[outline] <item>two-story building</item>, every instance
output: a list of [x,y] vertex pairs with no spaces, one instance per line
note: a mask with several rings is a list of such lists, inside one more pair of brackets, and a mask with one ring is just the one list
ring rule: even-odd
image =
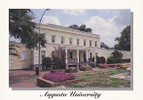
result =
[[[47,25],[40,25],[40,32],[45,34],[47,42],[46,46],[45,48],[41,48],[41,58],[42,60],[42,56],[46,56],[51,57],[53,53],[52,52],[59,48],[59,47],[65,50],[65,57],[67,68],[69,64],[74,63],[80,64],[78,63],[84,63],[88,62],[89,58],[94,58],[94,62],[96,62],[96,49],[99,48],[100,48],[100,40],[99,35],[91,33],[85,32],[84,32],[77,30],[61,26],[57,25],[49,24]],[[38,50],[34,50],[34,64],[38,64],[39,57],[38,56]]]
[[[96,62],[96,58],[97,48],[100,48],[100,40],[99,35],[91,33],[81,31],[70,28],[57,25],[50,24],[46,25],[42,24],[40,26],[40,33],[43,34],[44,32],[47,42],[45,48],[41,48],[41,52],[40,63],[42,63],[42,57],[52,57],[53,52],[57,49],[60,48],[62,48],[65,52],[65,56],[66,68],[68,68],[68,65],[72,63],[76,63],[78,68],[79,63],[84,63],[88,62],[89,58],[94,58],[94,62]],[[34,49],[33,52],[33,58],[31,61],[33,64],[34,65],[39,63],[39,51],[36,49]],[[36,30],[37,32],[39,26],[38,26]],[[26,52],[25,55],[27,55]],[[26,63],[25,61],[24,63]]]

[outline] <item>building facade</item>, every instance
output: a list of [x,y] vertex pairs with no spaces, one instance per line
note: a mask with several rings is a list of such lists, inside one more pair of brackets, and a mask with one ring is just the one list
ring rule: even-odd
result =
[[[65,54],[65,61],[67,66],[65,67],[68,68],[68,65],[75,63],[78,65],[81,63],[85,63],[89,61],[89,58],[93,58],[94,60],[92,61],[96,62],[96,49],[99,48],[100,48],[100,39],[98,35],[90,33],[80,31],[65,27],[56,25],[49,24],[47,25],[42,25],[44,24],[40,25],[40,32],[41,34],[45,34],[45,37],[47,41],[46,47],[45,48],[41,48],[41,54],[40,63],[42,63],[42,57],[52,57],[53,52],[57,50],[58,48],[62,48],[64,50]],[[33,53],[34,58],[33,62],[35,64],[33,65],[38,64],[39,58],[39,52],[36,48]]]

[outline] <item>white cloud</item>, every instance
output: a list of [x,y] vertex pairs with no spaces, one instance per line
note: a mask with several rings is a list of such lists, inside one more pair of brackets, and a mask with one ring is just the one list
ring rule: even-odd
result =
[[86,27],[89,27],[93,29],[93,33],[95,34],[99,34],[101,38],[101,41],[105,42],[105,43],[111,47],[113,47],[116,42],[117,41],[114,41],[116,37],[119,37],[120,36],[120,32],[121,32],[124,26],[121,27],[120,25],[120,27],[116,24],[114,20],[118,17],[115,16],[110,19],[106,20],[101,17],[97,16],[92,16],[89,20],[84,23],[88,26]]
[[64,10],[65,15],[66,14],[68,14],[72,15],[77,16],[81,14],[85,13],[86,10],[81,9],[83,10],[77,9],[79,10],[75,9],[77,10]]
[[59,20],[56,16],[43,16],[42,23],[45,24],[52,24],[61,25],[61,24]]

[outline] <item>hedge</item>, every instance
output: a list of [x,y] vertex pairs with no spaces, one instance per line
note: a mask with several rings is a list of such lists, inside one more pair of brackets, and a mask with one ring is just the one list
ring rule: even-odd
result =
[[123,59],[110,57],[107,59],[107,64],[122,63],[129,63],[130,61],[130,59]]

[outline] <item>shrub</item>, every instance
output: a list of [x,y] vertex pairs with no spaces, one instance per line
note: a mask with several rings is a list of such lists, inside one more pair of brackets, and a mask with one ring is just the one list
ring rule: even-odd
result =
[[116,49],[113,53],[112,51],[112,57],[115,58],[121,59],[123,55],[122,53],[117,50]]
[[90,62],[94,62],[94,57],[90,58],[87,60]]
[[105,58],[104,57],[100,57],[100,63],[104,64],[105,62]]
[[51,65],[52,61],[50,57],[46,57],[42,59],[42,69],[45,70],[46,70],[51,67]]
[[107,58],[107,64],[122,63],[129,63],[130,61],[130,59],[126,59],[114,58],[111,56]]
[[107,59],[107,64],[111,64],[112,62],[112,58],[113,60],[112,56],[109,56]]
[[107,64],[120,63],[122,63],[122,58],[123,54],[117,50],[116,49],[113,53],[112,51],[112,56],[108,57],[107,60]]
[[75,68],[68,68],[70,69],[66,69],[65,72],[68,73],[72,73],[77,72],[77,69]]
[[96,56],[96,63],[99,64],[99,63],[104,64],[105,62],[105,57],[101,56],[102,57]]
[[47,73],[43,75],[43,78],[49,80],[56,82],[62,82],[62,81],[74,79],[75,77],[73,74],[69,73],[60,72],[56,72],[54,73]]
[[82,71],[87,71],[92,70],[92,67],[91,67],[87,65],[81,65],[79,69]]
[[109,68],[111,66],[108,64],[99,64],[98,67],[103,68]]
[[129,63],[130,61],[130,59],[123,59],[122,58],[121,63]]
[[119,67],[119,65],[117,64],[99,64],[98,66],[101,68],[108,68],[113,67],[111,68]]
[[123,59],[110,57],[108,58],[107,59],[107,64],[112,64],[117,63],[121,63],[121,60]]
[[65,69],[65,62],[64,58],[55,57],[53,58],[53,62],[54,64],[56,69]]
[[89,66],[94,67],[96,67],[96,64],[94,62],[90,62],[89,65]]

